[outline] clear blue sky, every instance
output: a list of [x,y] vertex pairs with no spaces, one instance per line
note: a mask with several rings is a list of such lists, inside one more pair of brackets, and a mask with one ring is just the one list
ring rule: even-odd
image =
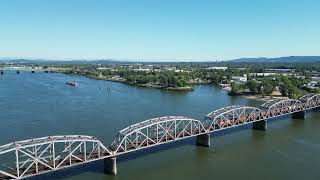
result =
[[295,55],[320,55],[320,0],[314,0],[111,0],[4,0],[0,0],[0,57],[18,57],[56,59],[86,59],[107,58],[131,60],[175,60],[179,61],[222,60],[244,57],[271,57]]

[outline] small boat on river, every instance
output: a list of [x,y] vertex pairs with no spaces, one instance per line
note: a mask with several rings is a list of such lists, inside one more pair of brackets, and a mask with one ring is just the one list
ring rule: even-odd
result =
[[74,80],[72,81],[67,81],[66,84],[72,86],[78,86],[77,82]]

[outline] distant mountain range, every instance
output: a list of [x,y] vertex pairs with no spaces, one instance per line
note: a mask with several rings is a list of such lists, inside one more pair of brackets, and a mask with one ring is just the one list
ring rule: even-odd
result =
[[0,58],[0,63],[4,63],[21,64],[114,64],[133,63],[137,63],[135,62],[124,61],[110,60],[109,59],[103,60],[56,60],[38,59],[16,59],[12,58],[8,59],[4,58]]
[[[125,63],[127,64],[131,64],[139,62],[140,61],[131,61],[125,60],[127,61],[109,59],[97,60],[58,60],[36,59],[26,59],[22,58],[4,57],[0,58],[0,63],[4,63],[25,64],[121,64]],[[320,56],[287,56],[288,57],[265,58],[267,57],[251,58],[242,58],[225,61],[219,61],[218,64],[219,62],[228,63],[309,63],[320,62]],[[211,63],[215,63],[218,61],[204,61],[202,62]],[[173,61],[171,62],[162,62],[165,63],[178,63]],[[149,61],[152,63],[163,63],[161,62],[155,62]],[[148,63],[147,61],[143,61],[143,63]],[[193,62],[196,63],[202,63],[200,62]]]
[[224,62],[232,62],[241,63],[239,62],[246,63],[258,63],[256,62],[265,63],[301,63],[320,62],[320,56],[287,56],[289,57],[284,57],[268,58],[264,57],[256,58],[243,58],[226,61]]

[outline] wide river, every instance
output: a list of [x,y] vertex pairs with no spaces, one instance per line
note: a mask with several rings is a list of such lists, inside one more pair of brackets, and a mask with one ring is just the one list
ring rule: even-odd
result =
[[[118,131],[134,123],[155,117],[171,115],[183,115],[201,120],[205,115],[214,110],[225,106],[238,104],[255,106],[262,103],[238,97],[230,97],[218,88],[213,86],[197,86],[193,92],[173,92],[169,91],[134,87],[119,83],[93,80],[84,77],[59,74],[23,72],[19,75],[8,71],[0,77],[0,144],[5,144],[13,141],[52,135],[79,134],[96,136],[106,146],[110,144]],[[193,180],[197,179],[208,180],[218,179],[225,180],[233,179],[246,180],[250,179],[265,180],[278,180],[289,179],[294,180],[309,179],[320,180],[319,164],[320,160],[320,112],[308,111],[306,120],[293,120],[289,117],[278,119],[269,124],[266,132],[244,128],[211,137],[211,148],[199,147],[195,146],[194,139],[188,140],[182,142],[155,148],[150,151],[143,151],[119,158],[118,164],[118,175],[114,176],[103,174],[103,165],[102,161],[41,176],[41,179],[69,179],[156,180]],[[75,79],[79,83],[78,87],[67,86],[64,82]]]

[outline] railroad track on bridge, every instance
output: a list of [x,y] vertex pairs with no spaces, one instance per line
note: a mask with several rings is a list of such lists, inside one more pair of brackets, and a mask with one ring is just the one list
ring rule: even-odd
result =
[[82,135],[74,135],[52,136],[13,142],[0,146],[0,179],[20,179],[34,176],[90,162],[105,159],[105,170],[112,174],[117,174],[116,161],[116,157],[120,155],[156,146],[167,143],[171,143],[187,138],[196,137],[196,141],[197,145],[206,146],[210,146],[210,133],[221,131],[227,129],[252,123],[254,129],[267,130],[267,120],[272,118],[279,117],[291,114],[293,118],[300,119],[304,119],[306,111],[320,107],[320,94],[308,94],[298,99],[276,100],[269,101],[263,104],[259,107],[237,106],[229,106],[214,111],[205,116],[204,120],[198,120],[182,116],[168,116],[150,119],[129,126],[124,129],[119,131],[110,146],[106,146],[95,137]]

